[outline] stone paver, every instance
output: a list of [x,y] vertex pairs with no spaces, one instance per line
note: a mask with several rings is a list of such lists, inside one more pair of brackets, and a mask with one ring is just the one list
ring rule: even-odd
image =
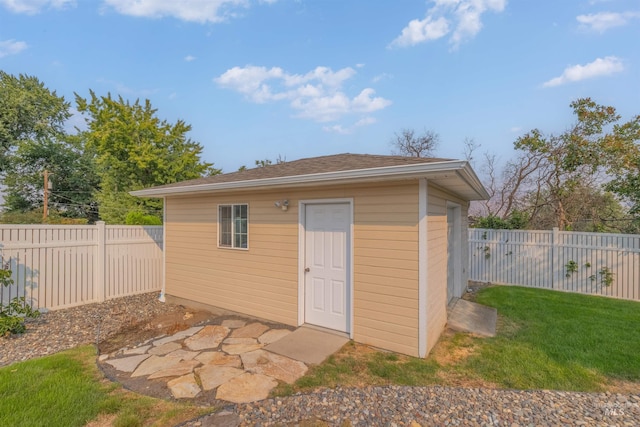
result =
[[265,399],[267,398],[271,390],[277,386],[277,381],[271,377],[259,374],[244,373],[234,378],[218,387],[216,394],[216,398],[236,403],[247,403]]
[[179,364],[180,360],[175,358],[169,358],[152,355],[140,364],[137,368],[131,375],[133,377],[147,376],[161,370],[170,368],[178,364]]
[[185,346],[192,350],[202,350],[215,348],[219,346],[222,341],[226,338],[230,331],[230,329],[226,327],[217,325],[210,325],[205,327],[200,331],[194,335],[184,340]]
[[222,322],[222,325],[231,329],[235,329],[243,327],[246,325],[246,321],[237,319],[227,319]]
[[202,388],[207,391],[217,387],[240,375],[244,374],[244,370],[236,368],[223,366],[213,366],[209,365],[204,367],[195,369],[195,373],[199,376]]
[[167,385],[173,396],[178,399],[181,398],[192,398],[197,396],[201,391],[199,386],[196,381],[194,374],[188,374],[169,381]]
[[244,369],[251,372],[270,376],[287,383],[292,384],[306,373],[308,368],[304,363],[279,355],[262,350],[256,350],[256,351],[245,353],[241,355]]
[[254,338],[226,338],[223,342],[223,344],[258,344],[258,340]]
[[182,348],[182,345],[176,342],[170,342],[157,346],[156,346],[148,351],[148,354],[160,356],[165,355],[174,351]]
[[150,339],[134,348],[125,348],[111,354],[100,356],[99,361],[110,365],[120,372],[129,374],[130,378],[140,378],[158,381],[165,381],[173,397],[177,399],[190,399],[207,392],[215,393],[216,399],[237,403],[247,403],[266,398],[279,381],[292,383],[306,373],[308,367],[302,362],[261,349],[291,334],[288,329],[272,329],[260,322],[248,323],[239,319],[227,319],[220,325],[210,325],[190,328],[172,335]]
[[153,379],[167,377],[173,377],[182,376],[191,373],[196,367],[201,365],[200,361],[190,360],[185,360],[180,362],[174,366],[164,369],[158,371],[148,377],[149,379]]
[[258,339],[259,342],[266,345],[275,342],[291,333],[291,331],[284,329],[271,329],[260,336]]
[[131,355],[144,354],[150,349],[151,345],[143,345],[143,346],[131,348],[123,351],[123,355]]
[[179,349],[174,351],[170,353],[166,354],[166,357],[173,358],[177,358],[181,360],[189,360],[193,359],[200,354],[200,352],[194,351],[189,351],[181,348]]
[[255,322],[241,328],[234,330],[231,335],[232,338],[257,338],[264,333],[269,329],[269,327],[259,322]]
[[222,352],[203,352],[195,358],[197,360],[201,362],[205,365],[227,366],[239,368],[243,366],[239,355],[228,355]]
[[235,344],[223,345],[222,348],[223,351],[229,354],[240,354],[256,350],[261,348],[265,345],[256,343],[257,344]]
[[109,360],[104,362],[112,366],[116,369],[122,372],[131,372],[135,371],[139,364],[151,356],[144,354],[143,355],[139,355],[122,358]]

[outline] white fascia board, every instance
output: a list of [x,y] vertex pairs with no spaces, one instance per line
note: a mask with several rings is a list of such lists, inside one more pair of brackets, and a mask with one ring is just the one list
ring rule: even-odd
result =
[[[393,179],[405,179],[421,177],[429,177],[429,175],[439,173],[454,172],[458,173],[462,170],[468,169],[473,177],[475,177],[467,161],[448,161],[384,167],[321,173],[229,182],[198,184],[167,188],[152,188],[130,192],[131,195],[141,197],[158,197],[174,195],[181,195],[205,192],[213,192],[235,190],[243,190],[287,186],[305,186],[321,184],[330,184],[351,183]],[[484,190],[478,179],[479,188]],[[473,189],[478,193],[478,188]]]

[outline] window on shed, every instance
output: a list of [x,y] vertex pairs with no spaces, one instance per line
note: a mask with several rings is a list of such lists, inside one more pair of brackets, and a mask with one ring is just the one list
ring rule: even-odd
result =
[[240,248],[244,249],[248,248],[248,204],[234,204],[232,205],[219,205],[219,247]]

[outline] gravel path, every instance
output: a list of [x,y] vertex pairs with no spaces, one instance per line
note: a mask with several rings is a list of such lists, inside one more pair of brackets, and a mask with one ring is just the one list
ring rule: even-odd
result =
[[95,343],[97,338],[103,339],[125,327],[150,319],[158,315],[175,311],[175,306],[161,303],[157,300],[158,293],[154,292],[109,300],[104,302],[48,312],[35,319],[29,319],[26,333],[8,338],[0,338],[0,366],[36,357],[48,355],[64,350],[76,347],[81,344]]
[[[183,424],[188,427],[253,425],[270,426],[296,426],[302,421],[309,421],[306,426],[480,426],[636,426],[640,425],[640,394],[578,393],[547,391],[523,391],[438,387],[391,387],[340,388],[240,405],[230,405],[221,413],[211,415]],[[164,314],[170,314],[176,311],[177,306],[158,302],[156,292],[107,301],[103,303],[50,312],[28,325],[28,330],[24,335],[7,339],[0,337],[0,366],[31,358],[50,354],[82,344],[95,342],[98,335],[103,339],[125,328]]]
[[406,387],[391,386],[359,389],[353,388],[341,388],[241,405],[230,406],[222,416],[211,415],[184,425],[190,427],[249,425],[274,426],[296,426],[302,421],[308,421],[307,426],[439,426],[631,426],[640,426],[640,395],[627,395],[604,393],[576,393],[549,391],[522,391],[442,387]]

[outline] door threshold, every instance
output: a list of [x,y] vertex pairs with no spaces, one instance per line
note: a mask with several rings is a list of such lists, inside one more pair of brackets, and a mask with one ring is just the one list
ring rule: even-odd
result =
[[346,332],[328,328],[323,327],[307,323],[305,323],[300,326],[302,329],[302,327],[319,331],[346,338],[350,339],[350,334]]

